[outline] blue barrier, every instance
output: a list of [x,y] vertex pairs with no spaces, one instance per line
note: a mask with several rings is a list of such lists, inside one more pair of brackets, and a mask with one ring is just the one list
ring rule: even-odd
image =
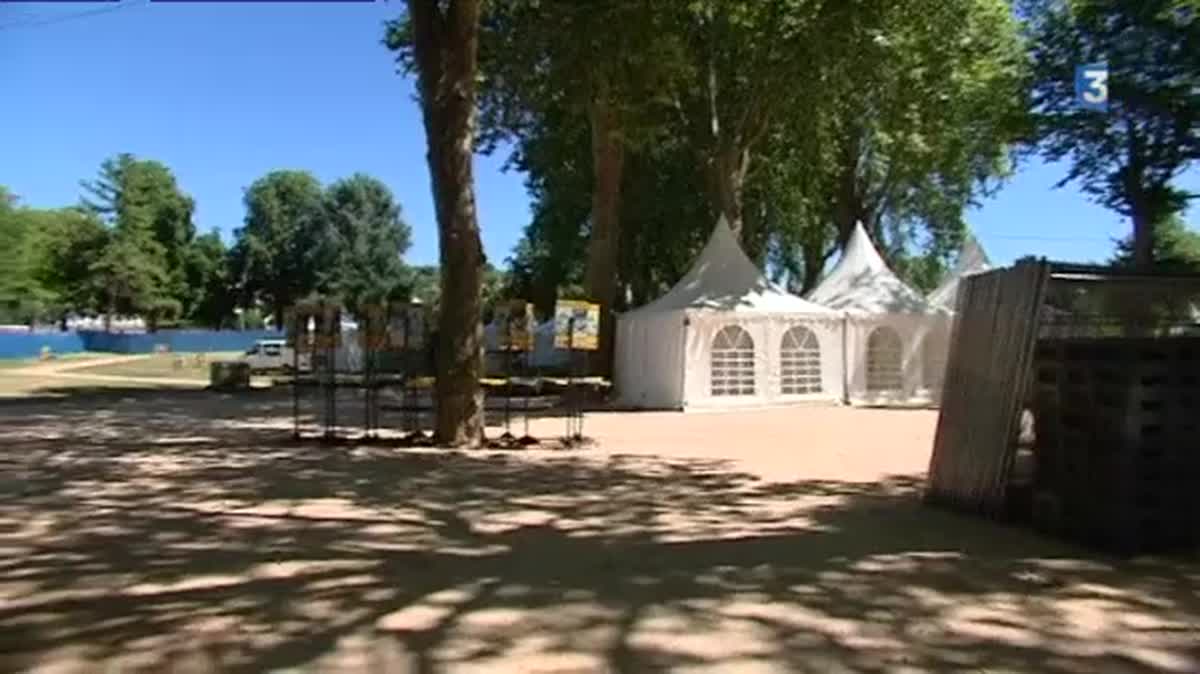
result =
[[171,352],[197,352],[244,351],[260,339],[283,339],[284,332],[269,330],[234,331],[197,330],[163,330],[156,333],[107,333],[100,331],[56,332],[24,332],[0,333],[0,359],[35,358],[46,347],[58,354],[94,351],[128,354],[154,353],[161,345]]
[[244,351],[260,339],[283,339],[284,332],[269,330],[231,331],[197,330],[163,330],[155,333],[107,333],[100,331],[83,331],[79,333],[86,350],[129,354],[152,353],[162,347],[172,352]]
[[72,332],[18,332],[10,333],[0,333],[0,359],[21,359],[37,357],[41,352],[43,347],[49,347],[53,353],[77,353],[85,350],[83,341],[78,333]]

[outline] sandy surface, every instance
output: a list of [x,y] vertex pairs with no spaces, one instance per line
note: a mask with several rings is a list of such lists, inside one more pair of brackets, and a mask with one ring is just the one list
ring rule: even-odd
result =
[[[1200,672],[1200,567],[1194,559],[1112,560],[1020,530],[923,507],[918,496],[937,417],[931,412],[806,407],[740,413],[588,415],[584,431],[599,441],[591,450],[510,452],[404,451],[385,447],[296,445],[288,441],[290,399],[272,392],[233,396],[197,391],[115,392],[56,401],[0,401],[0,671],[655,672]],[[561,420],[535,421],[535,434],[561,434]]]

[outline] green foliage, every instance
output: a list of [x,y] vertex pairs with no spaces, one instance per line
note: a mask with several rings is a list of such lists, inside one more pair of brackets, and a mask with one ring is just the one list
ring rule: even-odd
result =
[[[682,275],[706,239],[718,212],[740,217],[742,243],[748,254],[798,293],[813,287],[857,219],[867,224],[900,274],[921,288],[935,283],[962,240],[964,210],[981,195],[989,193],[1011,170],[1010,147],[1027,133],[1023,89],[1027,78],[1024,50],[1015,21],[1004,0],[952,0],[948,2],[812,3],[795,0],[770,0],[755,2],[655,2],[652,23],[672,52],[668,67],[657,69],[656,94],[637,107],[636,142],[629,142],[622,188],[619,281],[635,305],[652,299]],[[572,97],[527,85],[535,72],[540,83],[556,81],[555,51],[547,49],[518,69],[503,61],[511,51],[528,48],[505,35],[524,35],[546,17],[525,18],[510,8],[493,28],[501,41],[491,58],[501,61],[501,75],[487,74],[495,101],[485,97],[482,120],[517,145],[512,164],[527,172],[534,217],[509,262],[515,291],[543,308],[552,304],[558,286],[581,282],[588,241],[592,188],[588,119]],[[587,13],[565,2],[554,11]]]
[[125,153],[103,161],[96,179],[81,183],[84,189],[83,208],[108,223],[109,234],[105,249],[94,260],[90,268],[104,310],[143,314],[152,328],[164,320],[173,320],[190,313],[203,298],[202,289],[189,283],[189,263],[196,230],[192,221],[194,206],[192,199],[180,190],[171,171],[160,162],[141,159]]
[[29,323],[44,317],[46,311],[45,302],[50,299],[50,294],[36,279],[36,260],[33,255],[33,249],[36,245],[38,212],[17,206],[15,196],[5,190],[0,190],[0,323]]
[[823,174],[812,181],[829,205],[825,218],[837,224],[837,244],[844,243],[856,221],[863,221],[899,273],[918,286],[935,277],[958,248],[965,230],[962,213],[980,196],[992,192],[1011,171],[1010,148],[1027,134],[1024,46],[1009,7],[1003,0],[930,1],[881,3],[875,12],[854,12],[846,18],[841,50],[828,54],[822,67],[829,96],[808,136],[829,150],[811,165]]
[[68,311],[92,309],[95,304],[95,294],[88,268],[103,247],[107,236],[102,222],[79,209],[39,209],[21,206],[11,192],[0,187],[0,314],[0,322],[30,323],[60,320]]
[[298,299],[318,289],[322,271],[332,264],[334,257],[327,240],[324,213],[324,197],[320,183],[309,172],[281,170],[272,172],[254,182],[247,190],[244,199],[246,208],[245,225],[234,233],[237,240],[233,255],[234,272],[244,293],[264,299],[271,308],[277,325],[281,325],[284,310]]
[[[410,268],[406,285],[407,296],[402,299],[417,300],[432,308],[436,308],[440,298],[440,271],[436,265],[418,265]],[[406,295],[402,291],[401,295]]]
[[[392,295],[393,299],[418,301],[425,305],[432,313],[436,313],[441,302],[440,275],[439,267],[435,265],[418,265],[406,268],[403,283],[399,285]],[[482,290],[483,306],[483,321],[490,320],[496,305],[506,299],[527,296],[514,292],[509,272],[487,265],[484,270],[484,278]]]
[[[136,229],[126,230],[119,229],[110,232],[98,257],[87,268],[97,296],[102,298],[102,306],[106,315],[110,317],[117,314],[137,314],[156,318],[164,304],[170,299],[164,291],[168,281],[164,266],[153,253],[153,248],[146,234]],[[150,325],[154,322],[149,318],[146,323]]]
[[364,175],[355,175],[323,189],[309,173],[291,171],[274,172],[255,182],[246,192],[247,216],[233,249],[228,251],[217,230],[197,237],[191,221],[192,200],[180,191],[168,169],[159,163],[121,154],[104,162],[96,179],[84,183],[86,197],[78,209],[33,209],[20,206],[14,194],[0,186],[0,321],[24,322],[58,320],[70,312],[141,314],[151,328],[180,322],[215,327],[236,326],[234,307],[265,301],[277,317],[294,300],[317,292],[342,296],[353,310],[365,301],[388,298],[404,292],[410,277],[401,257],[410,245],[411,230],[400,216],[400,207],[384,183]]
[[268,327],[268,322],[261,309],[257,307],[251,307],[244,310],[238,327],[250,330],[262,329]]
[[[1200,232],[1190,227],[1180,215],[1174,215],[1167,220],[1157,225],[1153,251],[1153,264],[1156,269],[1172,272],[1189,273],[1200,273]],[[1133,244],[1132,237],[1125,237],[1117,243],[1117,250],[1110,264],[1123,267],[1133,267]]]
[[188,250],[185,266],[187,282],[197,298],[186,318],[193,323],[216,328],[232,326],[236,301],[231,275],[230,254],[216,229],[210,232],[195,238]]
[[[1074,182],[1101,204],[1135,220],[1135,235],[1153,236],[1153,223],[1163,223],[1184,209],[1188,199],[1196,197],[1177,186],[1177,177],[1200,157],[1200,136],[1195,132],[1200,120],[1200,10],[1194,0],[1146,0],[1132,3],[1119,0],[1028,0],[1022,7],[1029,33],[1035,81],[1033,102],[1040,150],[1049,161],[1070,160],[1070,170],[1063,183]],[[1074,70],[1077,65],[1107,60],[1109,71],[1109,110],[1103,113],[1084,110],[1075,101]],[[1148,239],[1144,251],[1154,248]]]
[[327,245],[333,246],[328,257],[333,261],[331,267],[322,271],[326,275],[321,284],[344,299],[351,312],[356,312],[364,303],[382,301],[391,296],[404,284],[406,272],[402,257],[411,245],[411,229],[401,216],[401,210],[388,187],[377,179],[361,174],[335,182],[326,189],[324,197],[324,213],[327,220]]
[[298,171],[274,171],[256,181],[246,192],[246,225],[235,232],[236,242],[231,253],[231,273],[245,301],[252,298],[266,302],[279,322],[285,309],[302,298],[319,294],[339,297],[353,314],[365,303],[376,302],[402,294],[410,276],[401,258],[411,243],[411,230],[401,217],[401,208],[385,183],[361,173],[336,182],[324,189],[310,173]]

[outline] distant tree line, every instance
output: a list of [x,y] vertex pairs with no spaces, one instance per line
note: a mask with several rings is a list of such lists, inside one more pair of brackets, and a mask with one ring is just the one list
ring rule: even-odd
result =
[[411,230],[389,188],[376,178],[359,173],[324,186],[306,171],[273,171],[255,181],[245,192],[246,216],[228,248],[217,230],[198,235],[194,222],[195,201],[181,189],[170,169],[160,162],[122,153],[103,162],[95,179],[83,181],[79,204],[51,209],[27,207],[9,190],[0,186],[0,323],[57,323],[72,315],[139,315],[152,330],[171,325],[228,328],[269,315],[280,326],[286,306],[315,293],[340,298],[353,313],[366,302],[416,296],[437,305],[437,269],[406,266],[403,257],[411,245]]

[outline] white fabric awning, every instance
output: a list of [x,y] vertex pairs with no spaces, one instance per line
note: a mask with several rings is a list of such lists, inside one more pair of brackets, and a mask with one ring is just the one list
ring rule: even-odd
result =
[[857,223],[838,262],[822,282],[806,298],[829,308],[855,314],[920,314],[935,313],[939,310],[932,305],[917,291],[906,284],[890,270],[865,231],[861,223]]
[[943,281],[928,297],[930,303],[945,310],[954,311],[956,307],[957,292],[961,279],[971,275],[991,270],[991,264],[985,252],[974,236],[968,233],[964,241],[954,268]]
[[759,313],[830,315],[837,313],[830,309],[790,293],[767,280],[742,249],[735,235],[722,216],[717,223],[709,240],[688,273],[663,296],[648,304],[627,313],[626,315],[657,313],[695,309],[704,309]]

